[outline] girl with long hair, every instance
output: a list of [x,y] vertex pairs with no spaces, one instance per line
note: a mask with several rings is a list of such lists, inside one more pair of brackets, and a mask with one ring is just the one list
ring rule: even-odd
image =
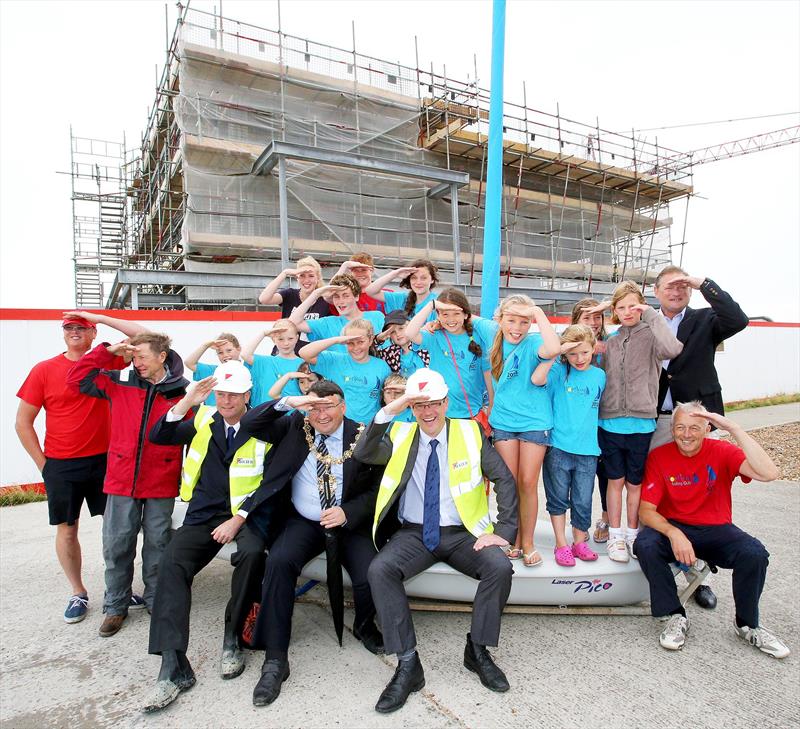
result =
[[[436,294],[433,290],[439,282],[439,277],[437,268],[429,259],[421,258],[412,262],[410,266],[396,269],[375,280],[365,289],[368,295],[384,303],[386,312],[403,309],[409,317],[415,316],[425,305],[437,298]],[[401,288],[408,289],[408,293],[383,291],[383,287],[390,282],[399,279]],[[430,321],[435,318],[432,311]]]

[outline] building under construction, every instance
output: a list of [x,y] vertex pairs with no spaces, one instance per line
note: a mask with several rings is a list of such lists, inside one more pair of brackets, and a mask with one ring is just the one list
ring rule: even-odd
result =
[[[138,150],[119,143],[71,138],[77,305],[82,306],[213,309],[256,304],[257,294],[271,276],[303,255],[313,255],[330,272],[357,250],[371,253],[381,268],[395,267],[423,255],[437,263],[444,281],[463,287],[476,302],[481,282],[489,93],[475,81],[456,81],[429,68],[406,66],[199,11],[183,9],[174,33],[154,103]],[[692,195],[690,167],[671,163],[682,155],[636,138],[529,108],[523,87],[521,103],[504,102],[501,286],[531,293],[541,303],[559,311],[587,292],[600,297],[625,277],[647,284],[684,240],[671,241],[669,203]]]

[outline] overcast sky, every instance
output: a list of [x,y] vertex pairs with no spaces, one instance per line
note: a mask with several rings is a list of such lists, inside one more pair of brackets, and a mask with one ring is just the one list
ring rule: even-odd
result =
[[[521,102],[524,79],[530,107],[554,113],[558,101],[562,115],[609,129],[630,130],[800,111],[800,2],[538,2],[510,1],[507,8],[505,97]],[[155,93],[156,67],[163,64],[165,44],[165,5],[161,2],[49,2],[2,0],[0,10],[0,307],[66,308],[73,305],[71,212],[69,178],[55,172],[69,169],[69,124],[79,136],[138,141]],[[684,262],[692,274],[712,276],[740,302],[751,316],[766,315],[778,320],[800,320],[800,143],[696,168],[694,182],[697,196],[690,201]],[[345,48],[351,48],[353,19],[359,52],[414,65],[414,35],[419,39],[420,63],[464,80],[473,75],[473,53],[477,55],[478,77],[486,87],[490,76],[491,2],[366,0],[362,2],[282,0],[281,11],[283,31]],[[657,133],[660,144],[686,151],[800,123],[800,114],[775,118],[647,132],[651,142]],[[277,29],[277,3],[223,1],[224,16]],[[177,15],[176,5],[168,5],[170,35]],[[212,11],[216,3],[192,2],[192,7]],[[682,204],[671,211],[679,221]]]

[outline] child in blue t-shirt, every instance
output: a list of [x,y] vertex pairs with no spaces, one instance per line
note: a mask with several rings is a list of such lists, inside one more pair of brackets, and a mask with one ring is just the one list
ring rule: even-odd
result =
[[[253,382],[250,404],[254,407],[270,400],[269,391],[279,378],[287,373],[296,372],[303,361],[294,351],[299,340],[299,333],[296,326],[289,319],[282,319],[274,322],[271,328],[260,332],[242,351],[243,360],[250,365]],[[278,352],[274,355],[260,355],[254,353],[265,337],[270,338]],[[296,379],[292,380],[285,388],[284,396],[299,396],[301,392]]]
[[[519,498],[519,528],[515,544],[507,553],[512,560],[522,557],[524,566],[535,567],[544,561],[536,549],[534,537],[538,510],[538,480],[553,424],[552,409],[545,388],[535,386],[531,380],[534,370],[540,362],[556,355],[560,350],[559,339],[541,308],[526,295],[511,295],[504,299],[499,309],[497,322],[485,319],[476,322],[475,327],[484,341],[491,342],[488,357],[492,387],[494,394],[489,422],[494,431],[494,445],[516,479]],[[534,320],[540,333],[528,333]]]
[[[237,337],[231,333],[223,332],[214,339],[204,343],[186,357],[183,362],[185,368],[193,372],[193,381],[199,381],[213,375],[218,365],[199,362],[204,353],[209,349],[214,349],[220,364],[230,360],[242,360],[241,351],[241,346]],[[214,408],[217,402],[213,390],[206,399],[205,404]],[[245,365],[249,368],[249,363],[245,361]]]
[[[437,267],[428,259],[421,258],[412,262],[410,266],[396,269],[375,280],[365,289],[368,295],[384,303],[385,311],[390,312],[402,308],[410,318],[419,313],[424,306],[438,297],[432,290],[438,284],[439,280]],[[397,279],[401,279],[399,284],[402,288],[409,289],[408,293],[384,291],[383,287],[390,282]],[[435,313],[431,311],[428,321],[436,320]]]
[[[596,339],[590,328],[583,325],[572,325],[566,329],[561,338],[561,358],[541,363],[534,372],[533,381],[538,384],[546,383],[548,393],[552,400],[554,424],[551,436],[551,446],[544,460],[544,482],[547,506],[556,539],[555,560],[560,566],[574,566],[576,558],[585,561],[595,561],[598,555],[588,547],[588,530],[591,524],[591,507],[594,478],[600,449],[598,443],[598,418],[600,398],[605,388],[606,377],[604,371],[592,365]],[[572,528],[572,546],[567,545],[566,532],[566,509],[569,508]]]
[[[345,325],[341,335],[309,343],[300,350],[300,356],[311,365],[316,373],[340,386],[345,393],[346,413],[347,417],[361,423],[369,423],[380,408],[380,400],[384,380],[391,372],[386,363],[370,354],[374,333],[371,323],[365,319],[358,319]],[[339,344],[346,346],[346,353],[325,350]]]
[[[428,302],[412,319],[406,327],[406,337],[429,352],[430,368],[440,373],[448,385],[448,402],[447,417],[468,419],[477,415],[482,408],[486,386],[483,375],[483,351],[473,336],[472,314],[469,303],[463,292],[454,288],[448,288],[441,293],[437,300]],[[431,333],[423,328],[435,306],[439,328]]]
[[[392,373],[384,381],[382,393],[382,407],[389,404],[405,394],[405,389],[407,378],[399,373]],[[393,417],[391,422],[416,422],[416,419],[410,407]]]
[[270,399],[279,399],[285,396],[284,390],[290,383],[295,382],[300,391],[301,395],[307,395],[312,385],[322,379],[318,374],[312,371],[309,364],[303,361],[298,367],[297,371],[285,373],[273,384],[268,393]]

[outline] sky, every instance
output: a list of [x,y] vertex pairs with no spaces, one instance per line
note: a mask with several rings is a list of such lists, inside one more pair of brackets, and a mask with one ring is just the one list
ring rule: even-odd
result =
[[[521,103],[524,80],[530,107],[570,117],[613,130],[645,129],[800,111],[800,2],[541,2],[508,0],[507,11],[504,96]],[[0,0],[0,307],[68,308],[74,305],[70,189],[68,171],[70,123],[78,136],[139,142],[165,53],[165,7],[171,36],[178,10],[175,5],[149,1],[67,2]],[[800,322],[800,143],[695,168],[695,195],[689,203],[683,264],[693,275],[712,277],[735,297],[749,315]],[[473,78],[474,53],[481,85],[489,87],[491,43],[491,3],[483,0],[386,0],[340,1],[283,0],[279,8],[284,32],[350,49],[354,28],[358,52],[414,66],[416,35],[421,63],[460,79]],[[800,123],[800,112],[790,116],[645,132],[649,141],[687,151]],[[278,3],[273,0],[246,2],[223,1],[223,16],[274,29],[278,26]],[[674,240],[681,239],[683,204],[672,208]],[[191,2],[191,7],[213,12],[218,2]]]

